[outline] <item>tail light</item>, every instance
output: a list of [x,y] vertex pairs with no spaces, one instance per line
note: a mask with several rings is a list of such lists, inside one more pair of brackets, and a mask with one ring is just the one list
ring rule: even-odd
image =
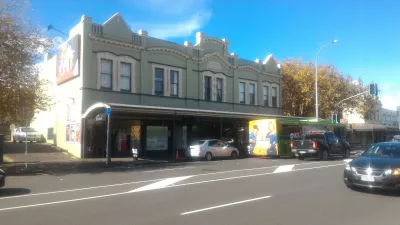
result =
[[290,143],[290,147],[293,148],[294,146],[294,144],[292,140]]
[[317,142],[313,141],[313,148],[315,151],[318,147],[318,146]]

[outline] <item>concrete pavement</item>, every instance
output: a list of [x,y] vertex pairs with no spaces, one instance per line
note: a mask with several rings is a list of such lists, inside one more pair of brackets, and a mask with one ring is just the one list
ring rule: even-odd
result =
[[[263,159],[243,159],[208,162],[197,162],[172,168],[157,168],[119,172],[109,172],[98,174],[73,174],[61,176],[9,177],[5,189],[0,189],[0,220],[6,224],[89,224],[202,224],[316,224],[346,224],[377,224],[383,221],[387,224],[399,224],[395,212],[399,210],[398,195],[389,195],[349,190],[343,183],[342,178],[345,162],[341,159],[324,162],[306,160],[284,159],[273,160]],[[17,189],[29,191],[18,193]]]

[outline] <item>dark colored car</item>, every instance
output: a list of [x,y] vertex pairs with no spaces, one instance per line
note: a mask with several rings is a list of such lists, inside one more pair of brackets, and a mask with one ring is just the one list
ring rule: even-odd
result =
[[344,182],[349,187],[360,186],[373,188],[394,189],[400,189],[400,142],[383,142],[371,146],[371,148],[364,152],[360,157],[356,158],[347,164],[344,173]]
[[5,181],[6,175],[4,171],[0,169],[0,187],[6,186],[5,185]]
[[292,151],[296,155],[298,159],[302,160],[307,157],[316,157],[323,160],[327,160],[331,156],[342,156],[346,158],[350,157],[350,145],[346,140],[338,138],[333,132],[325,131],[327,132],[312,132],[306,135],[302,138],[294,140],[290,143]]

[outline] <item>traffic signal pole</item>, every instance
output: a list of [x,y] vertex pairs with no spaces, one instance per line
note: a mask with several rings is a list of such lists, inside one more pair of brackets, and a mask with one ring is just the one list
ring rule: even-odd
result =
[[336,123],[338,120],[338,106],[342,103],[348,100],[359,96],[362,95],[369,93],[369,89],[368,91],[363,92],[349,97],[342,100],[335,104],[335,113]]

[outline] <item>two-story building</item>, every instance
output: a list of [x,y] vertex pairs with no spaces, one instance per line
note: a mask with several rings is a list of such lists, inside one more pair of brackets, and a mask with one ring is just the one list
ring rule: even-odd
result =
[[134,33],[118,12],[103,24],[95,23],[89,16],[82,16],[81,21],[69,33],[69,40],[59,48],[57,55],[45,62],[54,65],[55,71],[46,73],[55,81],[54,107],[52,111],[55,125],[47,127],[47,138],[78,157],[104,157],[108,144],[112,157],[131,155],[131,148],[139,149],[140,155],[151,156],[164,156],[185,148],[193,141],[208,138],[218,138],[232,140],[244,153],[248,137],[248,120],[253,119],[282,117],[281,99],[282,93],[282,78],[280,66],[270,54],[263,60],[251,61],[239,58],[235,53],[229,53],[229,41],[207,36],[199,31],[196,35],[196,41],[194,45],[188,40],[183,45],[151,37],[144,29]]

